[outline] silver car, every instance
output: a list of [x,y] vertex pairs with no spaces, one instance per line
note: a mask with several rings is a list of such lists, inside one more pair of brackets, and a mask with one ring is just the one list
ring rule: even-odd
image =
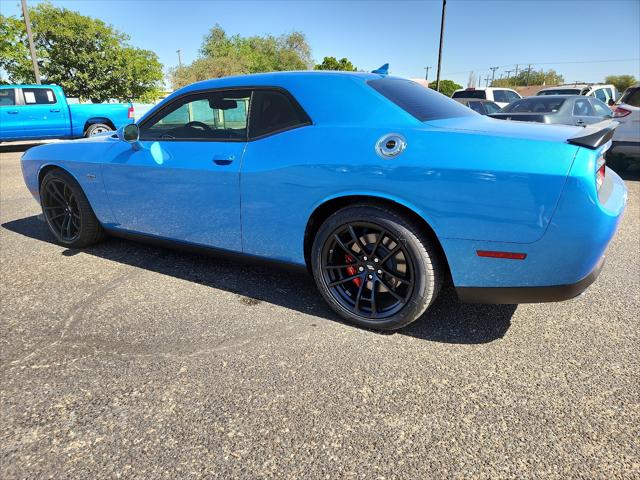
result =
[[537,122],[541,123],[585,126],[612,118],[613,114],[609,107],[604,103],[596,98],[577,95],[553,95],[551,96],[539,96],[529,97],[514,101],[497,113],[489,115],[494,118],[507,120]]
[[615,130],[612,141],[612,146],[608,154],[607,161],[616,169],[620,171],[625,169],[633,163],[640,163],[640,84],[636,84],[631,87],[627,88],[617,104],[613,113],[614,119],[619,122],[619,126]]

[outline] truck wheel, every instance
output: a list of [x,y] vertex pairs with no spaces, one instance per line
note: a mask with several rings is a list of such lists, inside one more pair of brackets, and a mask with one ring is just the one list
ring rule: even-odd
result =
[[85,132],[85,137],[89,137],[98,134],[113,131],[113,130],[109,125],[105,124],[97,123],[98,124],[93,124],[89,126]]
[[442,283],[442,269],[437,252],[423,228],[393,209],[372,205],[355,205],[338,210],[322,224],[314,240],[311,259],[314,278],[319,289],[328,304],[340,315],[348,321],[364,327],[382,330],[394,330],[409,324],[419,318],[435,300]]
[[60,169],[55,169],[46,174],[40,186],[40,194],[41,204],[46,223],[49,229],[59,243],[69,248],[81,248],[100,242],[104,237],[104,230],[95,215],[81,187],[71,175]]

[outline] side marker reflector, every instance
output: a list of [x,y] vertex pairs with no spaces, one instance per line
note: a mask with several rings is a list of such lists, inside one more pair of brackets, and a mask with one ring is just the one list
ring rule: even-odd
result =
[[520,253],[497,251],[493,251],[477,250],[477,254],[479,257],[498,258],[506,259],[523,260],[528,256],[524,253]]

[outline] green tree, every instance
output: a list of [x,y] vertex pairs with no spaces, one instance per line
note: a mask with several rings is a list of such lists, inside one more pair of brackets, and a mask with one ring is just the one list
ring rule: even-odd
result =
[[[54,83],[60,85],[68,96],[100,102],[109,99],[137,99],[154,96],[161,89],[163,77],[162,67],[155,53],[128,45],[129,37],[101,21],[63,8],[57,8],[47,2],[30,9],[33,35],[43,83]],[[24,24],[20,18],[0,16],[0,67],[5,70],[11,82],[31,83],[35,82],[28,46]]]
[[[451,80],[440,80],[440,93],[445,95],[451,97],[453,93],[457,90],[462,88],[463,86],[456,83]],[[429,88],[436,90],[436,81],[429,82]]]
[[491,85],[493,87],[509,87],[533,85],[550,85],[550,86],[562,84],[564,80],[563,76],[557,73],[555,70],[551,69],[545,72],[543,69],[537,71],[533,70],[529,71],[525,70],[519,72],[517,76],[512,76],[508,78],[498,79],[494,80]]
[[243,37],[236,35],[229,36],[220,26],[216,24],[205,37],[201,47],[199,57],[189,65],[175,68],[170,71],[170,78],[173,88],[178,88],[196,81],[232,75],[274,71],[303,70],[309,68],[311,64],[311,50],[304,35],[299,32],[278,36],[271,35]]
[[631,75],[610,75],[605,78],[604,83],[607,84],[613,84],[620,93],[624,92],[624,90],[630,86],[634,85],[637,81],[635,77]]
[[322,63],[315,65],[314,70],[322,70],[345,71],[357,71],[357,68],[346,58],[342,58],[338,60],[334,57],[324,57]]

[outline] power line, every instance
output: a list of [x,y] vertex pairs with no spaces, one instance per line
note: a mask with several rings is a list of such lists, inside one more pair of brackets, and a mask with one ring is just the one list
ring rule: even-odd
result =
[[[601,60],[597,60],[589,61],[591,60],[577,61],[553,62],[548,62],[530,63],[531,66],[548,65],[578,64],[612,63],[621,62],[640,61],[640,58],[629,58],[625,59]],[[475,68],[470,68],[464,71],[450,72],[443,73],[443,75],[450,75],[466,73],[472,70],[483,70],[488,68],[486,67],[479,67]],[[515,64],[512,63],[511,62],[510,64],[500,65],[496,67],[489,67],[490,70],[501,68],[509,67]]]

